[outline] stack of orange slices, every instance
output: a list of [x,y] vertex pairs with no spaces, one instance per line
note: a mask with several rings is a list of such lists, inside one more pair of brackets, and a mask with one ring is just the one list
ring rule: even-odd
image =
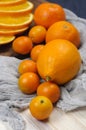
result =
[[30,2],[26,0],[0,0],[0,44],[5,44],[11,42],[13,39],[14,41],[14,39],[16,35],[21,33],[28,29],[33,19],[33,17],[32,10],[34,6],[33,3]]

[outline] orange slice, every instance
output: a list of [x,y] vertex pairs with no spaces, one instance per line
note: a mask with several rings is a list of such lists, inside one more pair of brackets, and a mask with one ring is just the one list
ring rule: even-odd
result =
[[33,15],[34,14],[30,13],[29,14],[21,16],[16,17],[14,16],[15,17],[11,16],[6,16],[4,17],[5,16],[0,16],[0,29],[21,29],[21,28],[29,26],[33,19]]
[[23,3],[22,4],[9,6],[0,6],[0,16],[4,16],[2,15],[7,16],[7,15],[10,16],[8,15],[12,16],[16,15],[17,16],[18,15],[19,16],[24,14],[24,16],[27,12],[27,14],[31,12],[34,6],[33,5],[31,2],[28,1]]
[[7,44],[11,42],[15,39],[15,36],[0,36],[0,45],[5,44]]
[[10,5],[8,6],[13,5],[17,5],[26,1],[27,0],[0,0],[0,6],[7,6]]
[[20,34],[27,30],[29,27],[23,27],[25,28],[18,29],[12,30],[14,29],[0,29],[0,35],[3,36],[1,35],[6,36],[10,36],[8,35],[12,36],[15,35]]

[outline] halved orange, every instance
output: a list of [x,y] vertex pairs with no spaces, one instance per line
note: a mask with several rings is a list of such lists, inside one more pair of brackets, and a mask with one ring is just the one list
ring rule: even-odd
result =
[[28,26],[20,29],[13,29],[15,30],[11,29],[0,29],[0,35],[3,36],[1,35],[6,36],[10,36],[8,35],[12,36],[15,35],[20,34],[27,30],[29,27]]
[[0,16],[0,29],[19,29],[29,26],[33,19],[33,15],[34,14],[30,13],[29,14],[21,16],[16,17],[14,16],[15,17],[11,16],[7,16],[3,17],[5,16]]
[[27,0],[0,0],[0,6],[5,6],[5,5],[7,6],[10,5],[8,6],[13,5],[17,5],[26,1]]
[[5,44],[7,44],[11,42],[15,39],[15,36],[0,36],[0,45]]
[[4,16],[2,15],[6,16],[9,15],[7,16],[11,15],[9,16],[15,16],[13,15],[18,16],[27,14],[31,12],[34,6],[32,2],[27,1],[27,2],[22,3],[18,5],[6,6],[0,6],[0,16]]

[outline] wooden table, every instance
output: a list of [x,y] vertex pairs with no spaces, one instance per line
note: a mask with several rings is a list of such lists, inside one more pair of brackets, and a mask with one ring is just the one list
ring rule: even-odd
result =
[[[54,109],[50,117],[47,121],[42,122],[37,120],[33,117],[32,117],[30,112],[29,109],[20,113],[22,117],[23,117],[26,122],[26,129],[24,130],[86,130],[86,108],[82,108],[82,109],[75,110],[71,112],[66,113],[61,110],[62,109],[55,108]],[[14,52],[12,49],[12,43],[9,44],[0,46],[0,55],[7,56],[14,56],[18,58],[24,58],[24,57],[19,55],[15,53]],[[29,1],[33,2],[33,3],[35,7],[34,6],[34,10],[36,6],[43,2],[45,2],[45,0],[31,0]]]

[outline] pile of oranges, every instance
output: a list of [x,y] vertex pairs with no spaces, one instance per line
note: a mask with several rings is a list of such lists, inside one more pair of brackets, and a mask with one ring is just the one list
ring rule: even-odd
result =
[[[55,104],[59,99],[61,94],[60,90],[60,86],[59,83],[65,83],[70,80],[76,76],[80,68],[81,60],[80,55],[78,51],[78,49],[80,46],[80,36],[79,32],[75,26],[71,23],[67,21],[66,20],[66,16],[64,10],[60,5],[52,3],[47,2],[42,4],[41,4],[35,9],[34,14],[34,21],[35,25],[30,29],[29,28],[28,35],[26,36],[20,36],[15,39],[12,43],[12,47],[15,52],[24,55],[28,54],[31,55],[27,57],[30,59],[26,59],[21,62],[18,67],[18,71],[20,75],[18,82],[19,89],[25,94],[29,94],[36,93],[37,95],[38,96],[34,97],[30,103],[30,110],[32,115],[39,120],[43,120],[49,117],[49,116],[53,109],[53,104]],[[57,69],[59,74],[57,77]],[[46,77],[46,74],[50,76]],[[63,79],[61,79],[61,76],[63,76]],[[43,82],[41,82],[41,79],[43,79]]]

